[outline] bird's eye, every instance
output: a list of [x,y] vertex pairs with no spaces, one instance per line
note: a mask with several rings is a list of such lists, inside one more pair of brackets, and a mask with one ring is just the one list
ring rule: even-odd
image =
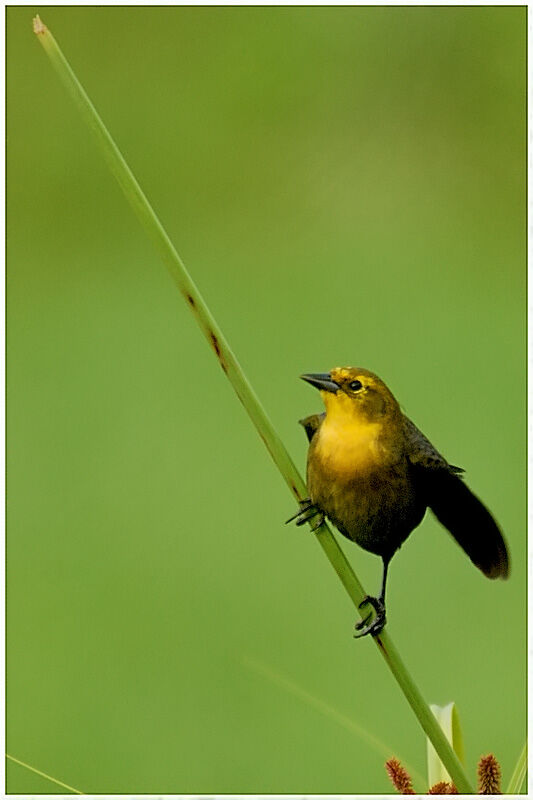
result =
[[358,380],[354,380],[356,381],[352,381],[349,385],[350,390],[355,392],[361,389],[362,387],[362,383]]

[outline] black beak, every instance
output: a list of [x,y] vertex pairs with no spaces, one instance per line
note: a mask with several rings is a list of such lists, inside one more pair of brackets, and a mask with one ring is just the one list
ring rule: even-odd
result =
[[335,393],[339,390],[339,385],[332,381],[329,373],[320,373],[316,374],[304,374],[299,377],[320,390]]

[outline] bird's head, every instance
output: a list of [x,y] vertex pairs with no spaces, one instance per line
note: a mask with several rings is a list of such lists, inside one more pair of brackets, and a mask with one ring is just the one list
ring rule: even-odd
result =
[[398,403],[384,382],[375,374],[363,368],[357,367],[336,367],[328,373],[306,374],[299,376],[304,380],[319,389],[320,393],[325,405],[328,419],[335,418],[348,418],[368,422],[384,422],[388,418],[392,421],[401,414]]

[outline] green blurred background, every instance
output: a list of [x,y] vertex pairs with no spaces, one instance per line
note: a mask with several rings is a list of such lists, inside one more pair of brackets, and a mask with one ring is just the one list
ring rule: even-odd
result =
[[[412,418],[452,462],[466,467],[469,485],[488,503],[504,529],[513,556],[510,582],[488,582],[429,515],[392,563],[389,590],[389,630],[428,702],[456,702],[464,726],[468,775],[474,780],[478,757],[492,750],[502,762],[505,787],[524,741],[526,656],[525,375],[525,7],[129,7],[7,8],[8,188],[8,752],[87,793],[384,793],[391,790],[383,764],[393,754],[424,777],[426,740],[371,640],[353,641],[354,608],[309,531],[283,525],[295,504],[160,260],[121,194],[88,131],[30,30],[35,10],[50,27],[151,200],[299,467],[305,468],[306,441],[296,419],[320,409],[320,398],[297,375],[352,363],[372,369],[386,380]],[[368,590],[378,589],[380,560],[343,540],[341,544]],[[9,793],[52,793],[60,788],[9,763]]]

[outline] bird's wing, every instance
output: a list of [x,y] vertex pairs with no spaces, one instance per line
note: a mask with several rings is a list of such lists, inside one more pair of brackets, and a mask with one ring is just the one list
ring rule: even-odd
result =
[[489,578],[508,577],[509,571],[509,560],[506,546],[499,528],[489,511],[471,491],[458,473],[463,471],[459,468],[451,466],[429,441],[408,418],[404,416],[407,455],[414,468],[417,482],[424,494],[425,501],[437,518],[448,530],[478,568]]
[[314,414],[300,420],[299,419],[299,424],[301,424],[304,429],[307,436],[309,442],[311,441],[314,435],[320,426],[322,422],[326,415],[325,412],[318,414]]
[[450,465],[446,460],[412,421],[404,415],[404,427],[407,455],[409,460],[413,465],[430,470],[436,469],[437,470],[443,469],[455,473],[461,473],[465,471],[462,468]]

